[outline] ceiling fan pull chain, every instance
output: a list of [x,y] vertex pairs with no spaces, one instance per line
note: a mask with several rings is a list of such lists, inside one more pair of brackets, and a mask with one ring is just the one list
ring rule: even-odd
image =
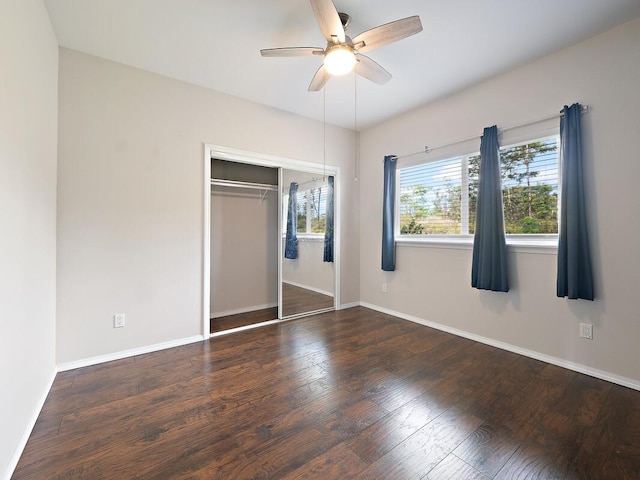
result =
[[323,181],[326,181],[326,90],[327,89],[323,88]]
[[355,154],[354,163],[354,181],[357,182],[359,174],[359,138],[357,124],[357,75],[354,71],[354,132],[355,138],[354,145],[354,156]]

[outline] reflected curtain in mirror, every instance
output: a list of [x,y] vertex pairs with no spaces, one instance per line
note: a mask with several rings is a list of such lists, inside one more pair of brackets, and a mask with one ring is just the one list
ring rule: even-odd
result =
[[476,212],[476,224],[474,236],[472,266],[472,287],[486,290],[507,292],[509,288],[507,272],[506,243],[504,223],[499,154],[499,147],[497,126],[486,127],[481,140],[479,181]]
[[572,299],[579,299],[594,300],[592,272],[583,179],[581,133],[581,105],[577,103],[570,107],[564,106],[560,123],[561,151],[561,190],[560,223],[557,262],[557,296]]
[[395,271],[395,240],[394,236],[395,220],[395,202],[397,157],[393,155],[389,155],[384,157],[384,182],[383,205],[382,248],[382,271]]
[[325,228],[324,247],[323,262],[333,262],[334,258],[334,177],[329,175],[328,180],[327,196],[326,205],[326,219]]
[[295,182],[291,182],[289,192],[286,232],[285,243],[285,250],[284,257],[288,259],[296,259],[298,255],[297,228],[297,194],[298,184]]

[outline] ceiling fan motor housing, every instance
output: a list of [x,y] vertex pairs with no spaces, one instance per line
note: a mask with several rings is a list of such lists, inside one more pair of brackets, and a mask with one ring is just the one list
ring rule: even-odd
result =
[[345,31],[347,30],[350,25],[351,21],[351,17],[347,14],[342,12],[339,12],[338,14],[343,27]]

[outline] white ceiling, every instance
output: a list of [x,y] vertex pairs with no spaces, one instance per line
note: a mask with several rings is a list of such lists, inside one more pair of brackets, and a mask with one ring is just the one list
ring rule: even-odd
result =
[[[307,0],[45,0],[60,45],[312,118],[323,120],[323,98],[326,94],[326,118],[329,123],[359,130],[587,38],[640,15],[640,0],[394,0],[370,2],[359,0],[333,0],[338,10],[351,15],[350,37],[383,23],[416,14],[421,16],[424,32],[366,54],[390,71],[394,78],[382,87],[360,77],[355,84],[353,75],[331,79],[324,92],[308,93],[307,86],[321,62],[321,57],[287,58],[262,58],[259,49],[292,46],[326,46]],[[357,102],[357,117],[354,110],[354,98]]]

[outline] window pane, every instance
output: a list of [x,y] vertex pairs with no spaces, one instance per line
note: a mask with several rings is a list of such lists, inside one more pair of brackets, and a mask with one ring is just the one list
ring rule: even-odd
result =
[[296,198],[297,202],[296,208],[297,216],[297,233],[306,233],[307,211],[307,191],[299,191]]
[[323,186],[308,191],[308,197],[310,202],[311,220],[311,233],[325,233],[326,217],[326,209],[328,186]]
[[476,214],[479,179],[479,166],[480,154],[468,156],[468,184],[469,200],[468,204],[469,212],[469,223],[468,234],[474,234],[475,232]]
[[558,192],[558,171],[557,138],[535,142],[500,150],[505,227],[507,234],[558,234],[557,212]]
[[314,233],[319,234],[324,234],[325,230],[328,186],[324,186],[297,192],[297,233],[302,234]]
[[461,234],[461,157],[411,167],[400,170],[400,226],[401,234]]

